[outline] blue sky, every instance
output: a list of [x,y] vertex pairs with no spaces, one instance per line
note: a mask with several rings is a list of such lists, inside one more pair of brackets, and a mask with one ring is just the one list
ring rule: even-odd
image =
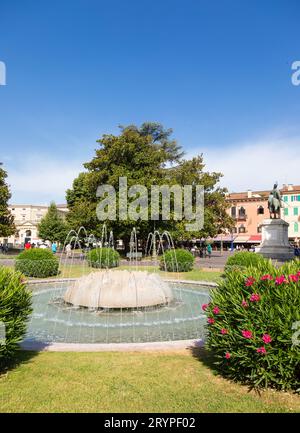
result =
[[[188,156],[203,152],[208,169],[224,172],[223,183],[233,190],[270,187],[275,179],[282,183],[300,183],[299,169],[300,129],[299,125],[300,105],[300,88],[291,84],[291,63],[300,59],[299,25],[300,5],[299,0],[238,0],[209,1],[205,0],[50,0],[0,0],[0,61],[5,62],[7,70],[7,86],[0,86],[0,160],[5,163],[15,203],[46,203],[53,199],[63,203],[65,190],[81,168],[81,164],[91,158],[96,147],[95,141],[104,133],[116,133],[118,124],[141,123],[145,121],[158,121],[174,129],[174,135],[186,150]],[[269,172],[263,167],[267,158],[272,158],[275,173]]]

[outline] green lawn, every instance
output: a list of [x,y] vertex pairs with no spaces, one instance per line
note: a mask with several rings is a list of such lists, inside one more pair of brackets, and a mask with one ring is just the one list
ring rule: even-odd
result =
[[275,392],[270,390],[264,392],[260,395],[254,392],[249,392],[247,388],[227,381],[219,376],[215,376],[208,366],[205,355],[192,354],[188,350],[171,353],[167,352],[156,352],[142,353],[138,352],[72,353],[41,353],[23,352],[20,356],[24,363],[0,377],[0,412],[176,412],[300,412],[300,397],[292,394]]
[[[195,269],[191,271],[182,273],[176,273],[160,271],[158,267],[152,266],[144,266],[138,265],[137,267],[128,265],[129,266],[124,265],[114,269],[129,269],[134,270],[154,272],[158,272],[163,278],[172,279],[194,280],[196,281],[203,280],[201,281],[215,282],[219,280],[222,274],[221,272],[212,270],[206,271],[199,269]],[[89,273],[96,271],[101,272],[101,270],[94,269],[82,264],[74,264],[71,266],[64,266],[61,272],[57,278],[76,278]]]

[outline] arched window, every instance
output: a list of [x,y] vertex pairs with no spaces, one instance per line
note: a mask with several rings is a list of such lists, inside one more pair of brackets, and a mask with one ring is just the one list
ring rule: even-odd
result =
[[232,218],[236,218],[236,207],[234,206],[235,207],[231,207],[231,216]]
[[257,214],[264,214],[264,207],[263,206],[259,206],[257,210]]
[[31,230],[26,230],[26,237],[30,237],[31,235]]

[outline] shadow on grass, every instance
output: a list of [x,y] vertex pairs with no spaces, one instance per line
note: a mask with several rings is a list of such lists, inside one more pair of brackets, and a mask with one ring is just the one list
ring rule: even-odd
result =
[[211,370],[214,375],[220,374],[219,373],[214,364],[215,359],[212,353],[202,346],[192,346],[187,349],[192,355],[195,358],[200,362]]
[[[35,356],[37,356],[42,348],[40,345],[38,350],[25,350],[20,345],[18,349],[13,357],[3,360],[0,364],[0,378],[4,375],[20,366],[21,364],[25,364],[30,362]],[[47,344],[43,344],[43,348],[47,346]]]

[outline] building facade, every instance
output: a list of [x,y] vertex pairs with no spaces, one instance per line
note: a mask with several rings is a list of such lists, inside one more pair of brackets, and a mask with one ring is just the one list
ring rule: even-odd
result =
[[[254,191],[248,190],[247,192],[233,193],[228,194],[226,199],[229,204],[228,212],[235,222],[235,226],[231,234],[233,243],[238,244],[257,244],[261,242],[261,225],[264,219],[270,218],[268,207],[268,198],[270,191]],[[289,185],[284,185],[280,190],[283,201],[283,208],[281,212],[281,218],[289,223],[289,237],[290,241],[298,245],[300,237],[300,186]]]
[[[0,238],[0,242],[6,244],[12,248],[19,248],[23,247],[26,242],[30,242],[36,244],[42,242],[38,235],[38,225],[41,220],[46,214],[48,210],[48,206],[42,205],[10,205],[9,209],[14,217],[15,227],[16,225],[16,231],[15,235],[8,237]],[[61,215],[64,216],[68,210],[66,205],[57,205],[58,210]]]

